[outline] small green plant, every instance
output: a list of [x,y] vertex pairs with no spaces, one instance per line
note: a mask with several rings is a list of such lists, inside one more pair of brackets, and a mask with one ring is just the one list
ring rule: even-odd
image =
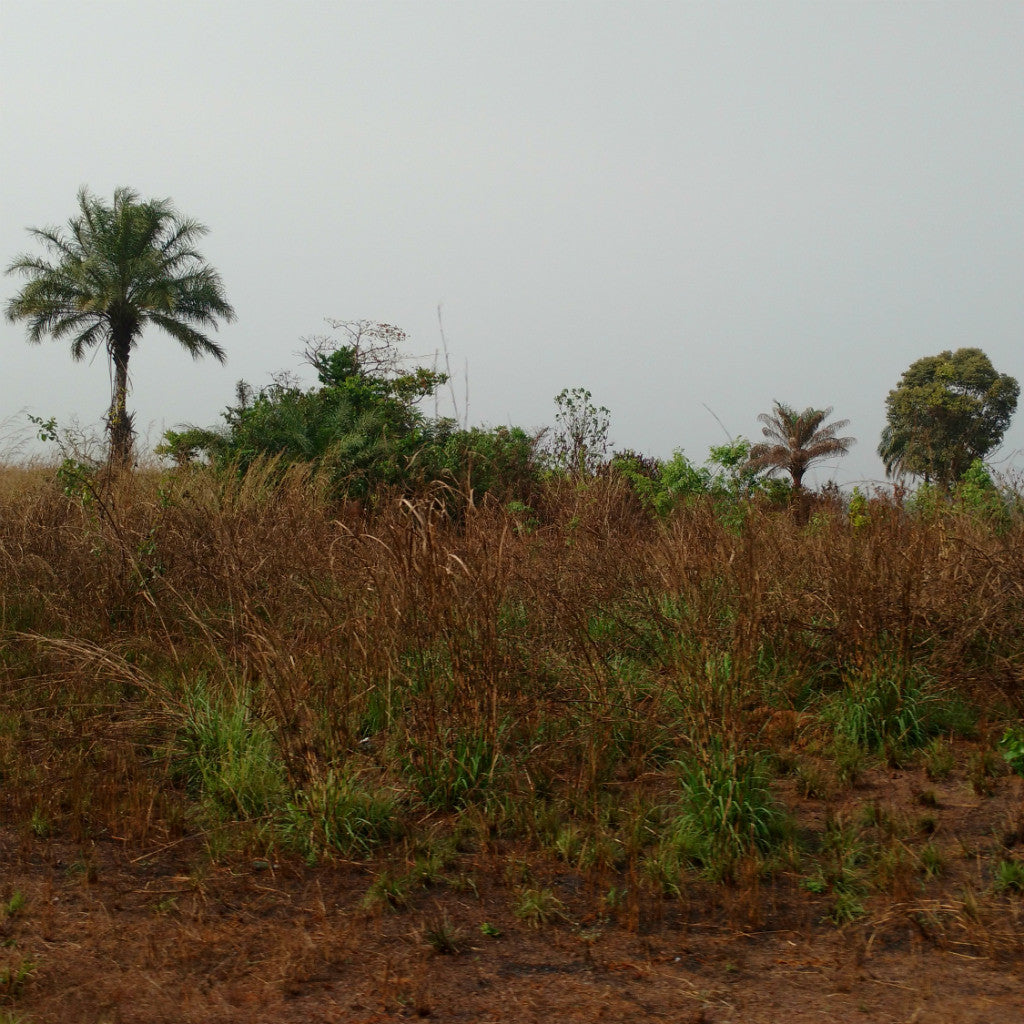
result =
[[999,764],[995,752],[989,748],[984,748],[974,752],[971,756],[968,763],[968,780],[973,791],[980,796],[989,797],[995,793],[995,778],[999,769]]
[[859,488],[855,486],[849,500],[848,507],[848,520],[853,530],[859,530],[866,526],[870,523],[870,508],[868,498]]
[[514,500],[507,503],[506,510],[513,519],[516,532],[521,535],[530,535],[540,526],[540,521],[536,516],[533,508],[520,500]]
[[531,928],[539,928],[564,915],[564,904],[547,888],[541,889],[525,888],[520,891],[514,907],[514,914]]
[[996,868],[994,880],[994,888],[1000,892],[1009,892],[1024,893],[1024,861],[1016,860],[1001,860]]
[[829,799],[833,794],[835,787],[834,781],[815,764],[800,764],[796,770],[796,788],[799,795],[807,799]]
[[830,886],[829,882],[822,872],[819,870],[802,881],[801,886],[806,890],[814,894],[819,895],[823,894],[829,891]]
[[388,868],[379,873],[372,883],[361,901],[361,906],[366,910],[389,909],[400,909],[406,905],[415,886],[413,879],[407,874],[396,873]]
[[616,886],[612,886],[604,896],[602,902],[605,908],[610,911],[615,911],[621,909],[626,903],[629,892],[627,888]]
[[483,795],[489,787],[498,763],[498,754],[489,740],[480,734],[459,733],[442,743],[416,751],[406,762],[406,770],[427,806],[440,810],[456,810]]
[[837,817],[828,822],[822,841],[822,852],[825,856],[825,862],[812,879],[816,888],[812,891],[831,892],[832,900],[825,919],[840,926],[853,921],[864,913],[863,898],[865,890],[863,871],[869,859],[869,849],[858,829],[845,818]]
[[15,890],[9,900],[0,907],[0,916],[7,919],[14,918],[25,906],[27,901],[23,893],[19,890]]
[[682,894],[683,874],[686,867],[686,859],[677,842],[669,838],[659,843],[645,854],[642,863],[643,874],[666,896],[678,897]]
[[480,926],[480,930],[481,934],[488,938],[496,939],[502,937],[503,933],[501,929],[489,922],[485,921]]
[[836,780],[840,787],[855,787],[865,769],[868,758],[866,751],[848,736],[841,734],[836,736],[830,747],[830,751],[833,758]]
[[40,807],[35,807],[29,821],[29,826],[30,830],[35,837],[39,839],[44,839],[50,837],[52,830],[52,824],[49,818],[47,818]]
[[942,874],[945,869],[945,859],[939,849],[933,843],[929,842],[920,850],[919,859],[922,872],[929,878],[933,878]]
[[904,666],[896,656],[882,655],[867,668],[848,674],[843,690],[833,696],[824,707],[823,716],[833,727],[838,737],[864,750],[876,753],[921,747],[944,725],[945,703],[921,669]]
[[578,866],[584,854],[586,843],[585,837],[577,826],[570,824],[566,824],[560,828],[554,839],[554,849],[560,859],[573,866]]
[[689,859],[699,865],[709,877],[722,878],[730,876],[737,861],[751,854],[766,855],[777,849],[789,831],[788,817],[774,800],[762,758],[749,752],[728,748],[715,739],[702,755],[680,765],[683,796],[680,812],[675,823],[675,840]]
[[1010,728],[1004,734],[999,744],[1002,755],[1012,771],[1024,777],[1024,730],[1017,728]]
[[285,790],[284,770],[277,755],[274,739],[266,724],[253,713],[253,696],[247,692],[216,695],[201,680],[185,695],[184,719],[179,742],[181,753],[175,772],[197,796],[201,796],[218,816],[233,816],[246,820],[266,814],[281,804]]
[[465,941],[465,937],[461,929],[454,925],[444,912],[425,927],[423,934],[425,942],[436,953],[442,955],[455,955],[462,951]]
[[930,780],[937,781],[948,778],[955,766],[955,759],[950,744],[939,737],[935,737],[928,745],[925,750],[924,757],[925,772]]
[[28,981],[35,972],[36,966],[35,962],[29,959],[21,958],[12,959],[5,967],[0,967],[0,995],[15,999],[19,997]]
[[311,864],[325,854],[335,852],[347,857],[365,856],[381,843],[399,834],[398,808],[396,801],[391,795],[377,791],[354,777],[329,771],[325,778],[297,794],[294,800],[287,803],[280,826],[283,843],[303,854]]
[[863,915],[866,910],[860,895],[854,888],[843,886],[836,886],[834,890],[835,896],[832,904],[826,916],[828,920],[839,926],[850,923]]

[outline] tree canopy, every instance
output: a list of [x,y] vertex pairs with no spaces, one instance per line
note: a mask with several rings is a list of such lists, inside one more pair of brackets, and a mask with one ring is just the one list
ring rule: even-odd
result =
[[112,365],[112,393],[107,422],[111,445],[111,461],[124,465],[130,463],[134,432],[126,406],[130,356],[147,326],[154,325],[177,341],[194,359],[208,354],[223,363],[224,350],[198,328],[216,328],[218,319],[234,320],[234,312],[225,297],[221,279],[194,247],[194,242],[208,229],[194,220],[180,217],[168,199],[141,200],[136,192],[124,187],[116,189],[109,205],[83,187],[78,194],[79,214],[69,219],[66,232],[58,228],[28,229],[52,258],[21,254],[6,270],[28,279],[6,307],[7,319],[28,321],[28,341],[38,344],[46,334],[57,340],[70,338],[72,358],[79,361],[87,351],[102,343]]
[[1013,377],[997,372],[984,352],[977,348],[964,348],[918,359],[903,373],[898,386],[890,391],[886,400],[887,420],[878,449],[888,476],[918,476],[948,489],[962,478],[975,460],[984,459],[1001,441],[1018,403],[1019,384]]

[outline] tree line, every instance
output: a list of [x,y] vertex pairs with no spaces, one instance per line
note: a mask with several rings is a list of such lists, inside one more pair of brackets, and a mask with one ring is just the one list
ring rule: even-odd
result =
[[[243,470],[261,456],[316,463],[331,477],[339,493],[362,499],[384,486],[407,487],[448,480],[479,494],[494,490],[525,494],[543,470],[586,477],[614,465],[657,507],[656,495],[718,490],[780,492],[772,477],[789,475],[792,493],[802,492],[805,474],[814,464],[846,454],[855,439],[839,435],[849,421],[827,422],[832,408],[797,409],[779,401],[760,418],[764,440],[754,445],[742,438],[712,451],[708,464],[698,469],[680,451],[663,463],[627,451],[608,458],[608,410],[595,405],[585,388],[565,390],[556,399],[556,429],[546,438],[515,427],[461,427],[449,418],[425,416],[419,405],[447,382],[447,375],[421,366],[408,371],[399,362],[404,333],[392,325],[360,321],[331,323],[340,336],[314,341],[305,354],[317,377],[317,386],[305,389],[285,374],[259,390],[239,383],[235,404],[225,409],[223,428],[168,431],[158,451],[182,463],[201,458]],[[78,212],[61,228],[28,229],[47,255],[19,255],[6,270],[26,280],[5,308],[8,320],[27,322],[29,341],[68,340],[74,360],[101,346],[113,368],[111,400],[105,417],[111,467],[132,466],[135,428],[127,406],[131,356],[149,326],[170,336],[195,359],[208,355],[223,363],[226,354],[209,333],[235,317],[221,279],[195,246],[208,228],[180,214],[168,199],[143,200],[130,188],[117,188],[110,203],[82,188],[78,195]],[[969,347],[917,359],[886,398],[886,424],[877,450],[891,479],[919,478],[947,493],[998,447],[1016,409],[1020,384],[1010,375],[998,372],[981,349]]]

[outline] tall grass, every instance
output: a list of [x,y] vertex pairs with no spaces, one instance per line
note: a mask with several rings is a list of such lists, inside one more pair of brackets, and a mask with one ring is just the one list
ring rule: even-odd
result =
[[197,830],[196,805],[255,829],[252,842],[279,844],[309,857],[364,855],[436,816],[462,817],[543,848],[569,844],[577,862],[619,864],[664,855],[684,823],[698,864],[772,849],[784,832],[767,765],[795,727],[839,735],[872,751],[891,741],[914,747],[955,726],[941,711],[948,700],[1005,715],[1024,707],[1024,526],[1018,521],[996,532],[968,513],[920,519],[893,507],[875,506],[868,522],[851,526],[840,510],[820,510],[805,527],[785,511],[751,504],[725,522],[712,506],[693,503],[662,522],[648,517],[621,479],[552,483],[534,501],[528,530],[521,510],[483,501],[451,517],[443,495],[377,500],[367,507],[329,501],[318,478],[300,467],[282,470],[271,462],[240,475],[197,470],[90,479],[75,490],[33,471],[4,470],[0,498],[0,802],[9,821],[45,820],[82,836],[111,833],[148,842]]

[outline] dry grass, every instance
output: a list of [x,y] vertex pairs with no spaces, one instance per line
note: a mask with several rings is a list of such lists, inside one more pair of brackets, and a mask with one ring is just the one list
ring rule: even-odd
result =
[[[712,885],[756,919],[785,892],[839,925],[876,913],[881,921],[917,899],[935,935],[992,935],[983,924],[1017,897],[991,889],[997,863],[1022,856],[1021,839],[973,847],[970,873],[954,827],[878,826],[854,786],[870,772],[925,773],[925,741],[945,737],[948,785],[976,784],[975,795],[1011,785],[994,745],[1001,728],[1019,718],[1024,698],[1024,524],[993,527],[964,514],[921,519],[875,504],[869,524],[853,529],[840,510],[822,509],[803,527],[782,511],[749,507],[739,529],[699,504],[658,525],[643,514],[619,480],[551,484],[530,513],[484,504],[452,520],[440,498],[381,500],[372,510],[332,502],[309,472],[267,464],[240,479],[204,471],[55,481],[52,469],[0,470],[0,811],[30,839],[125,843],[131,852],[186,847],[214,864],[239,856],[363,862],[380,883],[378,907],[401,907],[441,879],[458,878],[461,859],[486,856],[506,874],[509,896],[545,889],[531,877],[553,862],[589,880],[595,906],[635,924],[643,907]],[[999,948],[1014,949],[1020,935],[1004,915]],[[970,883],[973,911],[949,895]],[[909,791],[899,814],[915,813]]]

